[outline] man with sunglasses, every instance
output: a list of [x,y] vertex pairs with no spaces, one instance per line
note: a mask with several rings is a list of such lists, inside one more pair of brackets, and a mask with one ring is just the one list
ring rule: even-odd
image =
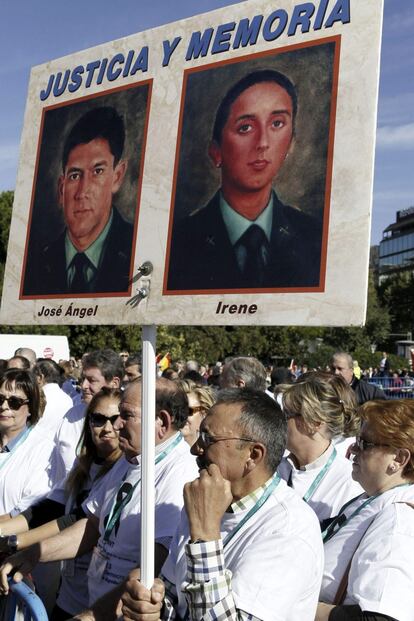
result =
[[[110,619],[115,617],[115,610],[123,590],[108,593],[119,583],[126,578],[130,570],[139,565],[141,518],[140,514],[141,448],[141,384],[136,381],[130,383],[123,395],[118,417],[111,422],[120,435],[120,445],[125,455],[115,464],[105,482],[96,493],[92,493],[83,505],[87,518],[80,520],[57,535],[11,558],[2,568],[0,577],[2,593],[7,591],[7,574],[13,569],[21,569],[23,573],[30,571],[35,563],[66,559],[81,555],[94,547],[94,551],[88,574],[89,595],[91,604],[108,592],[101,605],[101,618]],[[156,389],[156,409],[155,438],[156,448],[155,481],[155,565],[158,573],[167,555],[170,543],[179,521],[183,502],[182,492],[184,484],[198,474],[196,463],[179,431],[184,424],[188,415],[188,406],[185,394],[170,380],[158,379]],[[94,413],[91,423],[100,426],[103,421],[98,413]],[[86,619],[95,613],[86,611]]]
[[228,389],[220,392],[216,403],[208,413],[201,426],[199,439],[192,448],[200,470],[199,478],[184,487],[185,511],[161,573],[162,581],[157,580],[150,591],[137,581],[137,575],[131,572],[123,598],[123,618],[150,621],[160,615],[162,619],[194,619],[282,619],[286,621],[314,621],[323,567],[323,553],[319,526],[314,512],[275,473],[284,451],[286,440],[286,420],[278,404],[261,391],[246,389]]

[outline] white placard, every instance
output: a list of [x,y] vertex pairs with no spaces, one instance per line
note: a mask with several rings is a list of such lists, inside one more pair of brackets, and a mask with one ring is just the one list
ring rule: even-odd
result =
[[[0,320],[15,324],[109,324],[358,325],[365,319],[382,11],[382,0],[316,0],[312,2],[252,0],[138,34],[38,66],[32,69],[24,123]],[[146,262],[153,264],[152,274],[138,278],[139,267]],[[250,223],[257,226],[242,237]],[[259,242],[251,241],[259,229]]]

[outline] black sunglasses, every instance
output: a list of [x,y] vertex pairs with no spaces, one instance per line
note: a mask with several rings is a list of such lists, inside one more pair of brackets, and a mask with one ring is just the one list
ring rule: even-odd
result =
[[89,415],[89,419],[92,426],[97,427],[103,427],[109,420],[112,426],[113,426],[116,420],[118,419],[119,415],[114,415],[109,417],[104,415],[105,414],[97,413],[90,413]]
[[1,406],[7,401],[10,410],[16,411],[18,410],[24,405],[29,403],[29,399],[24,399],[20,397],[14,396],[7,397],[4,395],[0,395],[0,406]]

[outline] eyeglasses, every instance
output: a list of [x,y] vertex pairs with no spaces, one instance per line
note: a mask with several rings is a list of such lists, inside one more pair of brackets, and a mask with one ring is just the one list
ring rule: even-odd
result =
[[1,406],[7,401],[9,409],[15,411],[19,410],[22,406],[29,403],[29,399],[24,399],[13,395],[9,397],[7,397],[4,395],[0,395],[0,406]]
[[379,443],[370,442],[360,437],[356,437],[354,445],[354,447],[358,448],[358,450],[363,451],[367,450],[367,449],[375,447],[389,447],[392,445]]
[[202,406],[196,406],[192,407],[189,407],[189,414],[190,416],[195,414],[196,413],[200,412],[205,411],[205,408]]
[[239,437],[216,437],[212,436],[205,431],[199,430],[199,436],[197,442],[205,448],[207,448],[213,444],[220,441],[229,440],[236,440],[248,442],[257,442],[251,438]]
[[97,412],[95,413],[91,413],[89,414],[89,418],[90,422],[93,427],[103,427],[108,421],[111,423],[112,427],[117,419],[118,419],[119,415],[115,415],[108,417],[103,414]]

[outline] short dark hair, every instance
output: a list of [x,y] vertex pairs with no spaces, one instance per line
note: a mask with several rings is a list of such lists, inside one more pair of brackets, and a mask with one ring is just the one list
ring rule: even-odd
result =
[[171,415],[174,428],[178,430],[182,429],[188,418],[189,411],[187,395],[177,383],[171,380],[164,378],[159,378],[156,382],[156,411],[165,410]]
[[27,424],[31,426],[35,425],[38,421],[40,417],[40,393],[36,377],[32,372],[23,369],[11,368],[4,372],[0,379],[0,387],[4,386],[8,389],[10,389],[14,382],[15,387],[24,393],[29,402],[28,407],[30,414],[30,418],[28,418]]
[[139,368],[139,371],[141,371],[141,356],[137,354],[134,354],[129,356],[126,360],[124,364],[125,368],[131,366],[135,366],[136,364]]
[[286,449],[287,433],[287,425],[286,418],[277,402],[263,391],[244,388],[231,388],[219,391],[214,408],[221,404],[239,404],[241,408],[241,415],[239,419],[239,426],[242,434],[263,444],[267,450],[265,463],[271,473],[275,473]]
[[33,369],[34,374],[39,376],[43,375],[46,383],[57,383],[60,387],[64,380],[64,372],[63,368],[52,359],[39,358],[36,363]]
[[101,350],[97,350],[86,355],[82,360],[82,365],[83,369],[95,367],[99,369],[107,382],[111,381],[115,376],[122,380],[124,373],[124,368],[122,360],[116,352],[111,349],[103,349]]
[[223,129],[229,117],[231,107],[238,97],[246,90],[252,86],[262,83],[271,82],[275,83],[283,88],[292,100],[292,126],[294,126],[297,110],[297,95],[296,88],[288,77],[278,71],[267,69],[263,69],[248,74],[233,85],[223,98],[217,110],[213,130],[212,138],[218,144],[220,144]]
[[107,141],[111,152],[114,157],[114,166],[118,163],[122,156],[125,139],[125,131],[124,122],[122,118],[113,107],[106,106],[91,109],[78,119],[65,139],[62,156],[62,168],[64,172],[71,151],[77,146],[81,144],[86,144],[95,139],[101,138]]

